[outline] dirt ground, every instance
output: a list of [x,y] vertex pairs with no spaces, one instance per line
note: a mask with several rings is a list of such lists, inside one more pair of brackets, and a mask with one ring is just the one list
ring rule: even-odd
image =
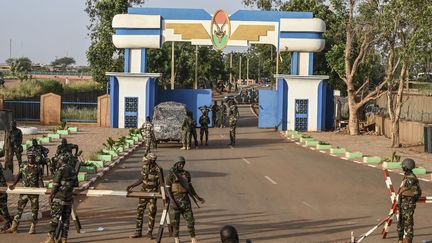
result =
[[353,136],[331,132],[305,132],[304,134],[310,135],[316,139],[330,144],[334,146],[346,148],[349,152],[362,152],[366,156],[378,156],[382,158],[390,157],[395,150],[398,155],[400,155],[402,160],[408,157],[414,159],[417,165],[426,168],[430,172],[432,172],[432,154],[423,153],[423,146],[413,146],[398,148],[391,148],[391,140],[383,136],[367,135]]

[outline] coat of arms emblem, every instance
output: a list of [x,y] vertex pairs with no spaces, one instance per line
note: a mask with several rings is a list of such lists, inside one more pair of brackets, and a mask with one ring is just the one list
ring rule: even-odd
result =
[[226,47],[231,34],[231,29],[229,17],[223,10],[218,10],[214,15],[212,20],[211,29],[211,38],[213,45],[217,50],[221,50],[225,48]]

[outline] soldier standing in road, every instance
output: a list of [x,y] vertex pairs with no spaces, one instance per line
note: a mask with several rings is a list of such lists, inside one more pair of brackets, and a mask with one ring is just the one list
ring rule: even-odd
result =
[[189,172],[184,169],[185,161],[185,157],[180,156],[175,159],[175,163],[169,173],[167,177],[166,184],[169,195],[172,195],[173,203],[172,201],[173,207],[170,207],[170,218],[173,229],[173,234],[175,238],[175,243],[179,243],[179,236],[180,214],[184,217],[191,237],[192,243],[196,243],[195,232],[195,222],[192,210],[191,202],[189,196],[191,196],[194,201],[199,200],[202,204],[206,201],[197,195],[194,188],[191,183],[191,176]]
[[237,119],[235,115],[231,115],[229,118],[230,140],[230,145],[234,146],[235,144],[236,137],[236,133]]
[[[143,166],[140,179],[132,185],[128,186],[126,190],[129,192],[135,187],[142,184],[141,192],[160,192],[160,187],[163,182],[163,172],[162,168],[157,165],[156,161],[157,157],[154,153],[149,153],[145,158],[146,161]],[[136,231],[133,235],[129,236],[131,238],[138,238],[142,237],[143,215],[146,207],[148,211],[148,227],[146,236],[150,239],[154,239],[152,234],[154,226],[157,209],[157,198],[140,198],[137,210]]]
[[193,113],[191,112],[189,112],[189,115],[192,121],[192,124],[190,128],[190,138],[191,136],[189,143],[189,147],[191,147],[192,139],[193,137],[194,144],[196,149],[198,148],[198,144],[196,128],[197,125],[195,119],[193,119]]
[[36,139],[32,139],[32,146],[27,149],[27,153],[31,153],[35,155],[36,159],[36,164],[42,169],[42,173],[44,172],[43,169],[44,166],[48,166],[48,156],[49,150],[45,147],[41,145],[39,145],[37,140]]
[[73,205],[73,188],[78,186],[77,171],[70,165],[72,164],[68,163],[70,155],[65,154],[59,157],[59,168],[56,172],[54,176],[50,199],[51,205],[51,221],[50,221],[48,237],[45,243],[54,243],[54,235],[60,221],[60,219],[63,224],[63,228],[61,230],[61,242],[63,243],[67,242],[70,219],[71,214]]
[[[419,181],[416,176],[412,171],[415,167],[415,161],[411,159],[407,158],[402,163],[402,168],[405,173],[405,177],[399,198],[398,206],[399,210],[399,219],[398,223],[397,228],[399,239],[399,243],[405,242],[412,243],[414,235],[414,229],[413,231],[414,221],[414,212],[416,207],[416,203],[422,192],[420,186]],[[406,232],[406,241],[403,241],[404,235]]]
[[189,150],[190,149],[191,131],[191,126],[193,125],[193,121],[191,117],[187,114],[184,119],[183,123],[182,124],[182,138],[183,146],[181,149],[185,150]]
[[[71,156],[69,157],[77,156],[78,154],[79,149],[78,145],[74,144],[68,143],[66,138],[64,138],[61,140],[61,144],[57,147],[56,153],[52,159],[51,160],[51,172],[53,175],[55,171],[58,166],[57,165],[58,159],[59,159],[61,155],[67,154]],[[75,152],[73,155],[73,151],[75,148]]]
[[232,100],[228,103],[229,105],[229,116],[235,115],[233,116],[238,117],[240,116],[237,104],[236,103],[234,100]]
[[21,168],[22,166],[22,154],[23,150],[22,146],[23,136],[22,132],[18,127],[17,129],[17,125],[16,121],[13,121],[11,125],[11,130],[9,134],[9,141],[10,145],[9,150],[10,155],[9,157],[13,162],[13,160],[14,153],[17,159],[19,167]]
[[208,129],[210,121],[209,117],[208,116],[208,111],[206,110],[204,110],[199,120],[200,126],[200,142],[202,146],[203,144],[203,137],[205,133],[205,144],[207,147],[208,143]]
[[[0,228],[0,233],[4,233],[7,229],[9,229],[11,225],[13,220],[9,213],[7,205],[8,196],[6,192],[2,193],[0,193],[0,216],[2,216],[4,220],[4,224],[2,228]],[[3,172],[3,168],[0,162],[0,187],[7,187],[6,179],[5,178]]]
[[219,114],[219,107],[216,100],[215,102],[214,100],[214,103],[212,107],[211,106],[212,116],[212,121],[213,127],[217,127],[217,122],[218,124],[217,118]]
[[146,155],[151,152],[151,145],[157,146],[156,143],[156,141],[154,133],[154,129],[149,117],[147,115],[146,121],[143,125],[142,127],[144,131],[145,146],[146,150],[145,151],[145,155]]
[[[21,179],[24,187],[28,187],[37,188],[44,187],[42,177],[42,172],[39,166],[36,164],[35,155],[31,154],[28,154],[28,162],[24,165],[23,165],[18,174],[15,182],[9,187],[12,191]],[[39,202],[39,195],[20,194],[18,204],[17,215],[14,217],[12,225],[6,232],[9,233],[16,233],[23,211],[28,201],[32,202],[31,203],[32,215],[32,223],[30,227],[29,234],[36,234],[36,225],[38,220]]]
[[226,122],[227,110],[226,106],[222,100],[221,103],[219,111],[219,115],[220,127],[221,128],[225,127]]

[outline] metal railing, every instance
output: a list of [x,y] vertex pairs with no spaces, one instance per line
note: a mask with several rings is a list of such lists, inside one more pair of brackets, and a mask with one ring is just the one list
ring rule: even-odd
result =
[[38,100],[5,100],[4,103],[4,108],[12,111],[14,119],[20,121],[39,121],[40,119],[40,101]]

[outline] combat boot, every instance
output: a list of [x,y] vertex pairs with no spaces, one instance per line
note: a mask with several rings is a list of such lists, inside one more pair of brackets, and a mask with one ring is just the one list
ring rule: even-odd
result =
[[186,147],[184,146],[181,148],[179,149],[183,150],[186,150]]
[[9,229],[8,229],[4,232],[6,233],[16,233],[17,231],[18,224],[15,220],[14,222],[13,220],[12,225]]
[[67,243],[67,238],[62,238],[61,241],[61,243]]
[[3,226],[0,230],[0,233],[4,233],[10,228],[11,224],[11,222],[5,222]]
[[142,236],[142,231],[140,230],[136,230],[134,234],[129,236],[129,238],[141,238]]
[[153,234],[152,236],[152,232],[150,229],[148,232],[147,230],[146,237],[147,238],[152,240],[153,238],[154,240]]
[[174,240],[175,243],[180,243],[179,237],[175,237]]
[[197,241],[195,237],[192,237],[191,239],[191,243],[197,243]]
[[43,242],[40,243],[55,243],[53,236],[50,234],[49,233],[47,239]]
[[36,234],[36,230],[35,227],[36,229],[36,224],[35,223],[31,223],[31,225],[28,233],[31,234]]

